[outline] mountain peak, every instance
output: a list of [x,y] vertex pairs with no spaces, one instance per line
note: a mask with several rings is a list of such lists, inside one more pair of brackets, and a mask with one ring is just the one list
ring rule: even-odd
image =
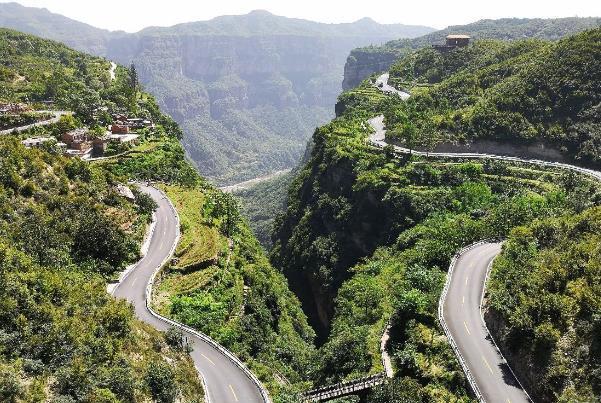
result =
[[369,17],[363,17],[355,22],[356,24],[373,25],[379,25],[375,20]]
[[266,10],[260,9],[255,9],[257,10],[253,10],[248,13],[249,16],[271,16],[275,15]]

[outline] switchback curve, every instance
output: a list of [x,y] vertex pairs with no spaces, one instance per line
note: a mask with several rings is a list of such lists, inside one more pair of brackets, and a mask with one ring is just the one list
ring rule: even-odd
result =
[[161,331],[165,331],[172,327],[180,327],[192,349],[190,354],[205,385],[206,401],[214,403],[234,403],[238,402],[261,403],[270,403],[269,396],[257,378],[231,353],[204,334],[159,315],[150,308],[150,300],[154,278],[157,272],[172,255],[179,238],[179,220],[176,212],[169,200],[162,192],[152,187],[140,185],[140,189],[151,196],[158,205],[155,215],[155,224],[150,236],[147,254],[124,277],[111,293],[116,297],[128,300],[134,307],[135,313],[138,318]]

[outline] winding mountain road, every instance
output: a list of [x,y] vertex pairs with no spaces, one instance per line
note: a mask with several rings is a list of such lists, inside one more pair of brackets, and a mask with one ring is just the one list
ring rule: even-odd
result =
[[529,402],[530,398],[521,386],[494,342],[486,326],[481,313],[481,305],[487,277],[488,270],[494,259],[501,251],[501,243],[481,243],[462,252],[452,266],[449,277],[448,289],[442,300],[442,315],[448,331],[458,351],[468,378],[477,385],[476,395],[485,402],[522,403]]
[[45,113],[49,113],[55,115],[51,118],[43,121],[37,122],[22,126],[4,130],[0,130],[0,135],[4,135],[9,134],[15,132],[20,132],[39,126],[43,126],[59,122],[60,117],[71,112],[66,111],[57,111],[41,110],[35,112]]
[[174,326],[180,327],[192,348],[191,357],[205,384],[205,392],[208,396],[207,401],[214,403],[232,403],[239,402],[258,403],[269,402],[268,395],[263,395],[258,382],[248,370],[235,362],[235,358],[228,352],[207,337],[191,329],[180,325],[158,315],[148,307],[147,294],[151,293],[148,285],[152,283],[156,272],[171,256],[179,237],[179,223],[178,218],[170,202],[162,192],[152,187],[140,185],[140,189],[151,196],[159,205],[155,212],[156,222],[150,238],[148,252],[113,290],[112,294],[116,297],[125,299],[132,303],[137,317],[160,331],[165,331]]
[[[501,243],[489,242],[481,242],[461,251],[451,265],[439,308],[439,318],[448,337],[477,397],[481,401],[492,403],[520,403],[532,401],[521,385],[496,345],[486,326],[481,311],[488,273],[493,260],[501,251]],[[492,159],[566,169],[587,175],[601,181],[601,172],[562,163],[522,158],[511,156],[471,153],[448,153],[417,151],[393,145],[396,154],[411,154],[429,157],[472,159]],[[374,147],[382,148],[388,145],[385,138],[384,115],[379,115],[368,121],[373,130],[368,140]],[[389,74],[385,73],[378,77],[374,85],[385,93],[396,94],[405,100],[410,94],[395,89],[388,84]]]

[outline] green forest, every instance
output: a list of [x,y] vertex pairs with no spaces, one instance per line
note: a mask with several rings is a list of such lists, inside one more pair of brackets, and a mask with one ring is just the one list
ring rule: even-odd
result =
[[276,216],[285,209],[288,185],[295,176],[295,172],[291,171],[274,177],[241,190],[237,190],[233,192],[234,196],[239,200],[241,213],[246,217],[253,232],[263,247],[267,250],[271,250],[273,226]]
[[517,363],[516,367],[532,391],[543,400],[556,400],[561,402],[584,401],[594,401],[601,393],[601,316],[601,265],[600,258],[601,210],[597,207],[585,211],[577,215],[565,215],[555,218],[539,219],[527,226],[517,228],[512,231],[499,258],[495,261],[488,290],[488,315],[499,325],[492,330],[497,340],[501,341],[505,349]]
[[[136,198],[132,202],[119,194],[116,186],[130,180],[160,181],[170,196],[182,202],[178,209],[182,217],[189,217],[182,229],[184,237],[176,255],[185,266],[168,269],[182,278],[170,279],[175,290],[164,313],[212,335],[246,361],[277,397],[293,396],[306,381],[305,375],[312,349],[313,332],[308,326],[297,299],[289,292],[284,277],[273,269],[239,212],[233,197],[223,194],[198,175],[186,159],[180,142],[181,132],[173,120],[161,114],[153,98],[132,84],[132,68],[117,67],[115,80],[110,79],[108,61],[75,52],[59,44],[8,30],[0,30],[3,79],[0,100],[27,103],[34,106],[51,98],[53,108],[72,111],[53,124],[0,138],[1,261],[2,301],[0,305],[0,401],[79,401],[100,402],[161,401],[202,401],[203,393],[196,371],[176,335],[166,337],[134,319],[132,309],[125,302],[112,299],[104,288],[125,266],[137,260],[141,241],[155,204],[132,186]],[[92,162],[63,157],[54,144],[28,150],[19,141],[29,136],[55,136],[73,128],[87,126],[96,131],[110,123],[114,112],[134,114],[152,119],[156,127],[141,133],[140,144],[116,156]],[[228,252],[210,268],[205,267],[207,247]],[[209,278],[203,289],[188,286],[198,275]],[[272,369],[280,371],[278,378],[286,383],[276,382]],[[213,236],[215,244],[204,243]]]
[[454,25],[414,38],[405,38],[390,41],[380,46],[371,46],[359,48],[352,50],[346,61],[343,88],[347,90],[357,86],[371,74],[388,70],[394,64],[409,54],[417,50],[439,44],[444,44],[446,36],[450,34],[467,34],[474,40],[489,40],[512,41],[529,38],[554,41],[601,25],[601,17],[567,17],[565,18],[515,18],[485,19],[464,25]]
[[[0,102],[27,104],[34,111],[0,122],[5,128],[38,120],[45,109],[69,111],[55,123],[0,137],[0,323],[0,400],[10,402],[203,402],[204,391],[181,334],[172,329],[164,335],[135,319],[132,307],[109,296],[105,288],[126,267],[140,258],[140,247],[156,204],[130,181],[153,181],[169,198],[179,215],[181,236],[172,260],[160,270],[151,304],[159,313],[206,333],[241,358],[267,387],[275,403],[298,403],[304,390],[382,372],[380,338],[387,327],[391,335],[386,347],[395,370],[394,377],[361,400],[370,403],[475,401],[471,389],[438,320],[438,304],[452,256],[462,247],[483,239],[505,240],[503,251],[493,266],[486,300],[486,318],[498,343],[533,396],[543,401],[594,401],[601,392],[599,233],[601,229],[601,185],[590,177],[552,167],[483,159],[437,158],[395,153],[393,147],[375,148],[369,141],[369,119],[384,114],[388,140],[414,149],[469,145],[486,139],[523,148],[540,143],[567,161],[595,167],[601,162],[601,28],[550,41],[578,29],[566,21],[549,26],[527,25],[512,21],[507,30],[513,39],[532,27],[534,39],[503,41],[496,33],[442,54],[429,46],[407,48],[391,69],[390,83],[412,94],[406,102],[373,86],[373,77],[339,96],[335,119],[316,130],[299,169],[240,193],[240,198],[221,192],[195,171],[180,141],[187,142],[175,121],[161,112],[155,99],[140,87],[136,65],[118,66],[112,79],[108,60],[79,53],[60,44],[0,28]],[[64,157],[56,141],[26,149],[21,140],[41,135],[56,139],[67,130],[85,127],[100,136],[118,113],[152,120],[154,126],[140,129],[138,144],[113,150],[106,158],[90,161]],[[232,116],[232,127],[243,121],[246,133],[262,130],[243,116]],[[272,110],[250,108],[264,121],[279,120]],[[277,124],[286,132],[298,124],[293,117]],[[250,157],[248,172],[262,172]],[[227,171],[221,179],[230,180],[239,174]],[[129,186],[133,199],[118,190]],[[289,158],[280,154],[269,164]],[[289,155],[300,153],[300,142]]]
[[[392,137],[413,123],[416,127],[407,130],[428,140],[446,121],[439,117],[439,104],[453,114],[453,102],[465,102],[466,108],[482,103],[503,88],[525,89],[511,111],[525,115],[537,108],[544,109],[548,98],[544,96],[527,102],[530,89],[569,94],[563,86],[576,81],[583,98],[575,104],[572,99],[538,117],[543,137],[545,127],[566,124],[562,128],[590,124],[582,111],[593,109],[598,97],[598,30],[588,31],[555,43],[533,40],[519,42],[478,41],[467,48],[435,55],[429,47],[405,58],[393,70],[397,85],[402,77],[413,94],[406,104],[394,95],[384,95],[367,80],[360,86],[341,95],[337,107],[338,118],[315,131],[310,159],[299,172],[289,189],[286,212],[277,218],[271,261],[282,268],[317,333],[319,359],[312,375],[318,386],[382,371],[379,348],[381,335],[388,323],[392,327],[388,347],[395,368],[395,378],[366,398],[369,402],[472,401],[470,389],[437,320],[438,302],[451,258],[461,247],[486,238],[506,238],[514,228],[567,215],[586,214],[601,202],[601,186],[586,176],[527,164],[511,164],[487,159],[478,162],[395,155],[390,147],[375,149],[366,140],[371,128],[365,123],[370,118],[383,112]],[[575,370],[576,366],[543,368],[529,374],[549,400],[584,401],[596,392],[590,376],[570,377],[570,383],[555,384],[557,371]],[[515,312],[534,312],[525,306],[518,310],[515,300],[496,299],[502,305],[495,309],[512,318]],[[431,84],[422,72],[415,73],[420,55],[424,55],[423,67],[432,67],[437,78]],[[541,286],[526,278],[536,308],[540,306]],[[588,358],[594,363],[600,356],[593,347],[592,332],[582,334],[593,352]],[[520,340],[522,328],[508,330],[508,339]],[[521,142],[520,133],[507,132],[508,141]],[[473,83],[473,92],[465,91],[457,83]],[[581,158],[578,149],[570,149],[565,152],[575,158]],[[546,370],[554,374],[542,379],[536,375]],[[412,77],[401,75],[411,65]],[[434,129],[426,126],[432,122],[443,122]],[[565,73],[561,84],[552,80]],[[507,290],[503,295],[515,295],[516,289]],[[439,66],[435,61],[442,58],[444,62]]]
[[175,253],[176,261],[164,268],[153,299],[159,312],[206,333],[244,360],[269,389],[276,402],[295,402],[299,392],[312,385],[307,369],[311,367],[315,352],[313,346],[314,332],[308,325],[297,298],[291,293],[283,275],[271,266],[263,250],[239,212],[238,205],[234,197],[209,186],[171,186],[163,188],[177,209],[182,223],[182,238]]
[[508,42],[480,40],[469,46],[445,52],[424,48],[407,56],[391,68],[391,82],[410,91],[412,95],[408,102],[393,105],[384,112],[390,137],[404,144],[430,149],[445,143],[472,143],[481,140],[493,140],[503,143],[526,145],[541,143],[550,149],[558,151],[561,157],[583,165],[598,166],[600,161],[601,135],[599,108],[601,97],[601,29],[594,29],[554,42],[527,40]]
[[[146,114],[158,123],[156,132],[147,136],[167,143],[179,135],[171,119],[162,115],[148,94],[132,94],[128,86],[126,69],[120,67],[117,80],[109,80],[109,62],[73,51],[59,44],[8,30],[0,30],[1,75],[0,100],[35,104],[51,98],[56,108],[73,110],[74,114],[65,116],[56,124],[33,128],[18,135],[3,136],[0,140],[0,284],[0,401],[110,402],[155,400],[165,402],[179,398],[189,401],[202,401],[203,391],[190,358],[160,333],[136,320],[129,305],[108,296],[105,284],[127,265],[138,259],[139,247],[153,208],[147,197],[136,191],[134,200],[125,199],[117,190],[117,185],[136,175],[119,175],[99,165],[64,157],[51,145],[36,149],[26,149],[19,140],[28,136],[52,136],[84,124],[100,126],[108,123],[111,111],[118,110]],[[105,111],[104,115],[96,114],[97,109]]]

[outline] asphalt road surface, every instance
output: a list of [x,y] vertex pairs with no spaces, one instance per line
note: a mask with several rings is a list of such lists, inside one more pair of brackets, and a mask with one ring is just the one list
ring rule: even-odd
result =
[[34,112],[46,113],[50,113],[54,115],[53,117],[47,120],[33,123],[26,125],[14,128],[3,130],[0,131],[0,135],[9,134],[15,132],[21,132],[37,126],[43,126],[59,122],[60,117],[71,112],[63,111],[53,111],[41,110]]
[[[123,298],[131,302],[135,309],[135,313],[138,318],[161,331],[166,331],[171,326],[166,322],[152,315],[146,306],[146,286],[156,268],[161,265],[165,258],[169,256],[172,247],[176,241],[178,234],[177,222],[176,217],[164,195],[159,191],[151,187],[140,186],[141,190],[149,194],[160,205],[156,211],[156,224],[146,256],[139,261],[137,265],[130,273],[113,291],[113,295],[118,298]],[[207,392],[212,403],[231,403],[238,402],[259,403],[264,401],[255,383],[249,379],[243,371],[209,343],[191,333],[183,332],[193,349],[191,355],[197,369],[205,379],[208,388]]]
[[519,384],[502,356],[498,351],[484,323],[481,313],[481,303],[484,290],[487,270],[492,261],[501,251],[501,243],[483,243],[462,254],[458,259],[454,268],[447,295],[443,303],[443,317],[458,348],[476,382],[484,400],[489,403],[522,403],[531,401]]
[[381,75],[376,79],[375,86],[377,87],[382,91],[386,93],[393,93],[399,95],[401,99],[405,100],[409,98],[410,94],[403,91],[398,90],[392,86],[388,84],[389,73],[385,73]]

